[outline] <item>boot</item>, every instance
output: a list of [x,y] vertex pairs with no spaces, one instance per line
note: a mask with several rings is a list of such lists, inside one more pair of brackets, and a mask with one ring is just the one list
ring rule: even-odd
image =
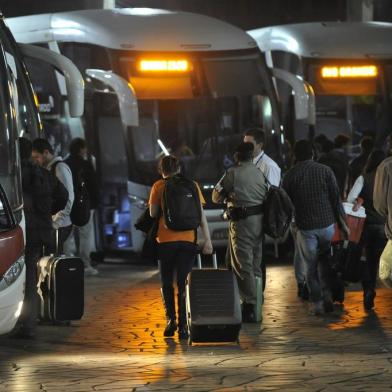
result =
[[242,306],[242,321],[245,323],[252,323],[256,322],[255,307],[255,305],[247,303],[243,303]]
[[364,306],[365,310],[370,310],[374,308],[374,299],[376,295],[376,293],[374,289],[367,289],[365,290],[364,291],[364,297],[363,302],[364,300]]
[[173,337],[177,327],[175,312],[174,291],[175,290],[171,287],[167,288],[162,288],[161,291],[166,315],[167,323],[166,327],[164,331],[164,337]]
[[186,316],[186,304],[185,293],[181,294],[179,292],[178,297],[178,316],[179,324],[178,331],[179,339],[187,339],[188,337],[187,317]]

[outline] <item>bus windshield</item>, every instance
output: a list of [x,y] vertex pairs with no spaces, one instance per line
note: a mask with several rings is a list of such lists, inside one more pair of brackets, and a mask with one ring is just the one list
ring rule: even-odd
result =
[[[252,95],[250,96],[220,98],[216,99],[205,97],[189,100],[140,101],[139,106],[140,116],[139,127],[130,129],[133,154],[138,171],[143,173],[144,181],[151,182],[156,176],[156,162],[162,155],[170,153],[180,158],[183,172],[205,184],[213,184],[219,177],[224,170],[233,164],[232,155],[234,148],[241,142],[243,129],[255,123],[263,107],[269,105],[268,97],[260,95]],[[159,117],[159,127],[153,116],[155,107]],[[264,108],[264,113],[269,110]]]
[[391,104],[390,88],[392,67],[378,63],[379,75],[373,79],[363,80],[352,78],[348,80],[334,80],[330,82],[321,82],[320,77],[320,64],[313,64],[309,66],[309,81],[315,87],[317,115],[317,133],[324,133],[332,138],[339,133],[346,133],[351,135],[353,145],[358,144],[362,136],[373,136],[380,148],[391,128],[390,108]]
[[268,82],[267,71],[258,54],[240,57],[223,58],[216,55],[199,59],[193,63],[194,72],[187,75],[170,76],[171,82],[165,92],[162,88],[166,76],[149,76],[145,79],[136,71],[130,58],[122,58],[122,73],[135,87],[139,108],[139,126],[129,130],[130,151],[134,159],[135,175],[139,174],[137,182],[151,184],[157,176],[156,169],[158,160],[163,154],[172,153],[180,158],[183,172],[203,184],[207,189],[218,180],[224,170],[233,164],[232,154],[235,147],[241,141],[243,131],[249,126],[262,126],[268,135],[274,133],[274,124],[271,98],[272,92]]

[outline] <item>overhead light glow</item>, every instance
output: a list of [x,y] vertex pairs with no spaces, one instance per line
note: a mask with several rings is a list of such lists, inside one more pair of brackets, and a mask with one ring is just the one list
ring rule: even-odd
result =
[[141,60],[139,64],[139,70],[145,72],[187,72],[190,68],[189,62],[186,60]]
[[323,78],[372,78],[377,77],[378,73],[378,68],[374,65],[365,65],[361,66],[324,66],[321,70],[321,74]]

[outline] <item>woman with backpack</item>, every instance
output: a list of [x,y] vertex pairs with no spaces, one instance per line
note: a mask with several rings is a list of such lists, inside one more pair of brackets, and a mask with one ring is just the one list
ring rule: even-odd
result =
[[180,339],[188,339],[185,303],[185,287],[187,275],[192,269],[198,249],[197,244],[197,227],[201,227],[205,242],[202,249],[202,254],[211,254],[213,250],[206,218],[203,208],[204,198],[197,183],[187,179],[180,174],[180,162],[175,156],[164,156],[159,163],[158,170],[162,178],[153,184],[150,195],[149,206],[151,217],[159,219],[157,234],[159,264],[161,280],[161,290],[167,318],[167,325],[164,331],[164,337],[172,337],[177,329],[173,281],[175,272],[177,276],[178,302],[178,334]]
[[366,216],[365,225],[362,237],[362,241],[365,248],[366,258],[366,262],[362,282],[364,293],[364,306],[367,311],[374,307],[374,299],[376,295],[375,289],[380,259],[381,254],[387,242],[387,240],[384,229],[385,224],[385,220],[375,209],[373,203],[373,194],[376,172],[377,168],[386,157],[385,153],[381,150],[376,150],[371,152],[365,166],[364,173],[357,178],[348,196],[347,201],[355,204],[353,210],[355,211],[362,203],[366,211]]

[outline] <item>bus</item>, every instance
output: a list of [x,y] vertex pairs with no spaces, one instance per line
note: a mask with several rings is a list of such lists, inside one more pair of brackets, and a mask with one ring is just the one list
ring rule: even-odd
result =
[[83,81],[77,68],[73,66],[69,59],[44,49],[29,45],[18,46],[6,24],[4,18],[0,14],[0,108],[2,115],[0,121],[0,250],[1,254],[0,267],[0,334],[5,334],[13,329],[20,314],[23,305],[25,278],[24,245],[24,223],[21,181],[21,165],[18,146],[18,136],[25,136],[32,139],[39,136],[42,131],[42,125],[36,100],[25,64],[25,58],[32,58],[41,59],[55,66],[58,71],[64,73],[70,89],[70,115],[80,115],[83,111],[84,96],[83,91]]
[[[173,153],[180,158],[183,172],[199,182],[206,199],[206,213],[214,246],[222,246],[227,244],[227,223],[223,218],[223,206],[212,205],[211,194],[215,183],[232,163],[232,151],[242,138],[242,132],[248,127],[256,125],[265,128],[270,154],[278,160],[284,140],[279,113],[279,107],[270,72],[254,40],[241,30],[224,22],[209,17],[191,13],[145,8],[88,10],[18,17],[10,19],[10,26],[18,41],[49,48],[70,58],[84,75],[86,83],[85,115],[81,121],[72,123],[66,122],[55,108],[61,106],[62,92],[57,79],[47,77],[33,78],[33,83],[38,92],[42,92],[52,104],[43,119],[46,132],[62,153],[66,154],[66,143],[70,138],[81,135],[86,138],[89,149],[95,159],[102,192],[99,215],[102,247],[107,250],[124,249],[139,252],[143,244],[143,235],[135,230],[134,223],[146,207],[151,185],[157,178],[157,161],[164,154]],[[306,89],[301,85],[297,95],[296,115],[299,119],[308,116]],[[42,66],[37,63],[29,63],[31,70]]]
[[318,22],[312,23],[292,24],[255,29],[247,32],[253,37],[264,54],[265,60],[272,72],[282,70],[298,76],[313,87],[315,99],[315,107],[314,122],[308,122],[293,120],[292,111],[292,91],[278,80],[276,84],[282,106],[282,119],[288,139],[293,141],[323,133],[332,140],[339,133],[350,135],[353,146],[357,145],[363,136],[371,136],[375,139],[376,147],[382,147],[391,130],[392,56],[390,37],[392,33],[392,24],[381,22]]

